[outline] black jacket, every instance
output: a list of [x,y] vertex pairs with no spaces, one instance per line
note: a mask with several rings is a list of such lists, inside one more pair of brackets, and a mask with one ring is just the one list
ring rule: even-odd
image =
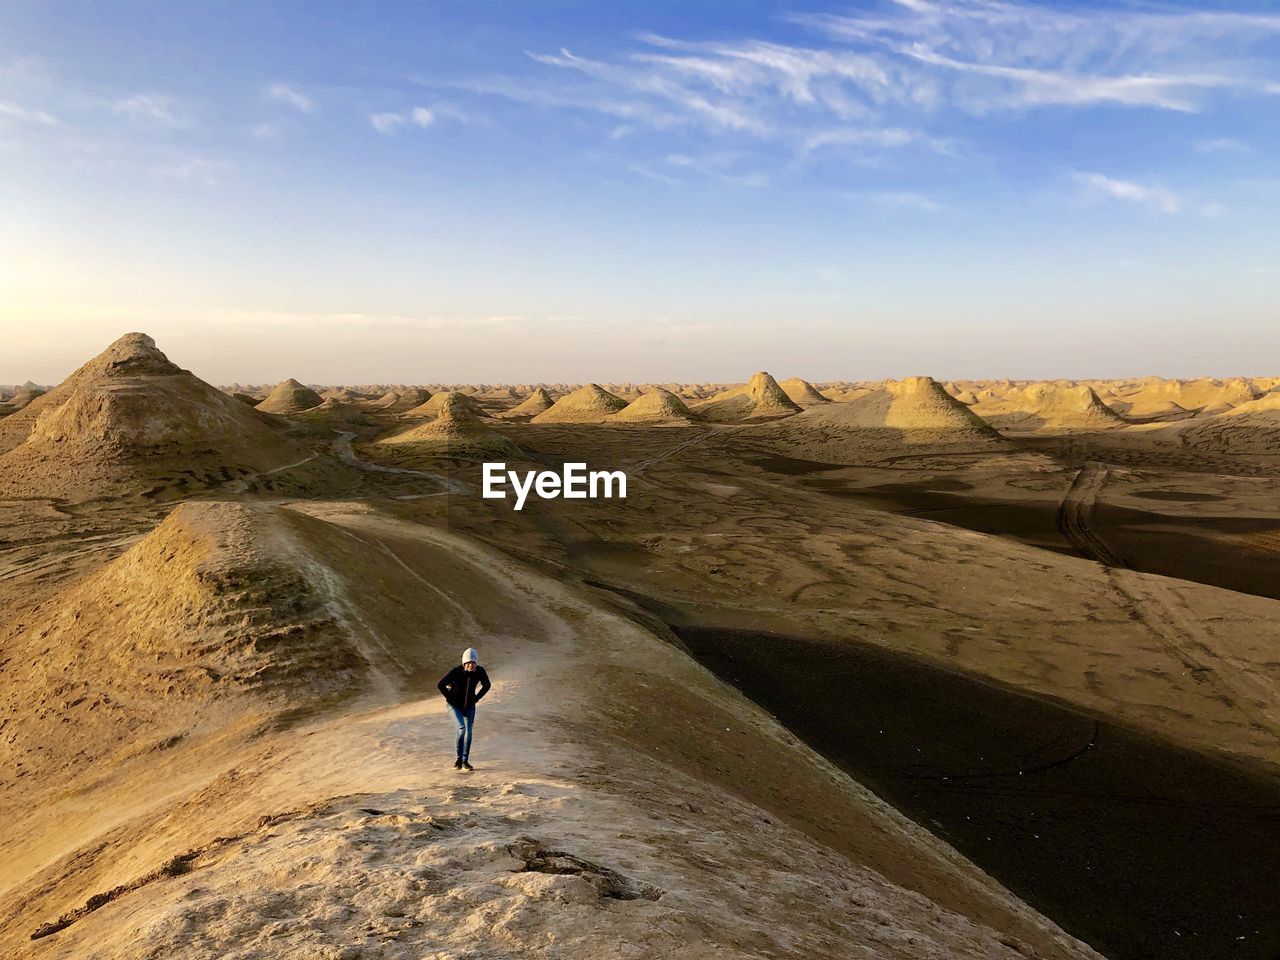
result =
[[476,704],[487,693],[491,686],[488,675],[478,663],[473,671],[466,671],[462,665],[456,666],[438,682],[438,688],[449,704],[459,709],[466,709]]

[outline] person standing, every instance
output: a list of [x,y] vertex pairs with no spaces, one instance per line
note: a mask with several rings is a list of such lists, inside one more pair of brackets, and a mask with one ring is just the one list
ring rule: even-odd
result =
[[478,664],[478,651],[474,648],[469,648],[464,651],[461,665],[453,668],[438,682],[438,688],[445,699],[457,726],[457,758],[454,765],[455,769],[474,770],[469,761],[469,754],[472,742],[476,705],[492,687],[487,672]]

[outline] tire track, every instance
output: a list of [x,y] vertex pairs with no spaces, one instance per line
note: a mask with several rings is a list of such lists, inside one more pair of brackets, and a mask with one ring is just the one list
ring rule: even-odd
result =
[[1057,511],[1057,525],[1060,532],[1081,554],[1107,567],[1129,567],[1128,563],[1114,553],[1092,528],[1092,517],[1098,496],[1110,476],[1109,468],[1105,464],[1089,461],[1080,469]]
[[[1167,651],[1197,683],[1207,685],[1219,702],[1241,715],[1249,726],[1280,742],[1275,723],[1255,707],[1254,701],[1273,704],[1277,691],[1261,688],[1257,680],[1236,670],[1217,653],[1208,630],[1191,615],[1166,578],[1132,571],[1113,571],[1110,578],[1116,587],[1129,601],[1130,608],[1162,643]],[[1257,689],[1249,691],[1243,689],[1244,682]]]
[[1110,476],[1109,466],[1092,460],[1081,468],[1059,507],[1057,521],[1063,536],[1085,556],[1108,568],[1108,577],[1124,600],[1124,606],[1145,625],[1166,651],[1196,683],[1207,685],[1219,702],[1242,716],[1250,726],[1274,739],[1280,740],[1275,724],[1255,707],[1254,702],[1274,702],[1275,691],[1260,689],[1244,692],[1240,683],[1248,678],[1224,665],[1206,628],[1186,612],[1179,598],[1165,578],[1132,570],[1131,565],[1112,551],[1091,525],[1097,498]]
[[664,452],[651,458],[639,461],[632,465],[630,472],[632,476],[642,476],[649,468],[667,460],[679,453],[691,447],[702,443],[719,433],[723,432],[724,428],[710,428],[705,432],[681,442]]

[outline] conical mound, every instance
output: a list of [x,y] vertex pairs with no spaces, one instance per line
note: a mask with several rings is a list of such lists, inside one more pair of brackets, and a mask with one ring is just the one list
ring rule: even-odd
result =
[[311,452],[279,433],[269,419],[168,361],[148,336],[130,333],[74,373],[66,381],[19,412],[0,421],[0,491],[11,496],[49,496],[75,499],[132,493],[159,496],[161,490],[188,492],[220,485],[251,474],[308,459]]
[[1034,383],[1019,391],[1009,391],[1003,401],[991,402],[978,406],[977,412],[998,428],[1011,430],[1091,430],[1117,428],[1126,425],[1125,419],[1103,403],[1092,388],[1083,385],[1073,386],[1050,383]]
[[470,398],[460,395],[436,394],[445,398],[439,405],[437,416],[432,420],[378,441],[382,445],[407,446],[441,456],[501,455],[516,456],[521,453],[517,445],[481,422],[469,405]]
[[291,378],[278,384],[271,392],[265,400],[258,404],[257,409],[263,412],[284,415],[302,412],[316,407],[324,402],[317,392]]
[[471,396],[459,391],[443,391],[430,395],[428,399],[407,411],[402,415],[409,418],[436,417],[447,407],[456,407],[465,409],[477,417],[488,416]]
[[537,387],[523,401],[499,415],[503,417],[513,419],[522,417],[529,418],[535,417],[547,410],[554,404],[554,399],[543,387]]
[[801,408],[792,400],[770,374],[762,371],[754,374],[746,384],[720,392],[704,403],[697,404],[691,409],[695,414],[709,421],[724,422],[782,417],[799,412]]
[[596,384],[588,384],[562,397],[544,412],[534,417],[532,423],[547,423],[574,422],[586,423],[599,422],[627,407],[627,402]]
[[751,430],[750,437],[790,456],[828,463],[861,463],[900,453],[905,448],[947,451],[995,448],[1005,443],[991,426],[950,395],[931,377],[917,377],[887,384],[857,400],[812,407],[799,415]]
[[420,388],[404,388],[397,391],[395,400],[382,408],[389,412],[396,413],[406,412],[415,409],[430,400],[433,395],[430,391]]
[[[6,683],[0,686],[0,724],[42,747],[25,758],[26,775],[41,776],[61,768],[85,771],[90,763],[137,749],[140,732],[155,741],[195,731],[213,701],[236,700],[235,714],[249,718],[254,710],[301,710],[334,703],[363,691],[379,663],[349,624],[329,570],[305,558],[312,548],[328,562],[362,548],[328,524],[288,509],[229,502],[184,502],[133,547],[43,606],[16,642],[31,638],[22,656],[6,664]],[[360,561],[372,568],[386,559],[370,547]],[[41,702],[64,704],[63,711],[30,707]]]
[[609,418],[610,423],[684,424],[695,423],[696,419],[684,402],[671,391],[659,387],[652,390],[633,401],[620,411]]
[[782,381],[778,384],[790,400],[802,408],[832,402],[809,382],[799,377],[795,377]]

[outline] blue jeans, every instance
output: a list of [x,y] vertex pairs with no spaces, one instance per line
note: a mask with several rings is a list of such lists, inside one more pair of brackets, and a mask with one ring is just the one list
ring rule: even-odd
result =
[[457,727],[457,757],[464,761],[469,760],[469,752],[471,747],[476,708],[474,704],[463,710],[450,704],[449,708]]

